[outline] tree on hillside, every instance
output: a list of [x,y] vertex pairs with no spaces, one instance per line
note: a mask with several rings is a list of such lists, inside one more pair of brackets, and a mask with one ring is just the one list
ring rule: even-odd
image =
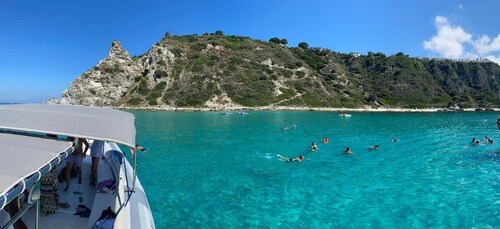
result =
[[270,38],[269,41],[269,42],[273,43],[280,44],[281,40],[277,37],[272,37],[274,38]]
[[308,49],[309,47],[308,43],[306,42],[300,42],[298,45],[298,47],[304,49]]
[[218,29],[215,33],[215,35],[219,36],[223,36],[224,35],[223,31],[219,30]]
[[287,39],[283,38],[282,40],[281,38],[280,44],[285,45],[289,44],[288,43]]

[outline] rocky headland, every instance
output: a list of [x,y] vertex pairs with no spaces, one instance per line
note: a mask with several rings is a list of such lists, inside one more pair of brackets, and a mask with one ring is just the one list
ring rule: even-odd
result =
[[322,48],[310,48],[304,41],[297,47],[286,47],[286,39],[271,38],[269,42],[238,36],[225,36],[219,31],[214,34],[179,36],[167,34],[144,54],[131,57],[118,41],[113,41],[107,58],[100,61],[93,67],[76,78],[63,93],[61,99],[51,101],[55,103],[126,108],[180,110],[270,109],[291,110],[303,110],[372,109],[377,111],[394,110],[412,111],[416,108],[425,108],[432,111],[447,108],[454,110],[464,108],[472,109],[481,107],[500,108],[500,65],[486,60],[460,60],[416,58],[400,53],[388,56],[382,53],[369,53],[365,55],[354,53],[345,54]]

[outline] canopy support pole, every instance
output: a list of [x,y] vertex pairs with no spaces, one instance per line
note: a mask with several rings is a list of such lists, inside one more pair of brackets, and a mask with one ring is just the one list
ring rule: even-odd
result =
[[135,192],[136,175],[137,165],[137,157],[136,159],[137,150],[135,149],[133,149],[133,177],[132,190],[130,191]]
[[39,229],[40,227],[39,223],[40,219],[40,199],[37,199],[35,202],[35,218],[34,227],[35,229]]

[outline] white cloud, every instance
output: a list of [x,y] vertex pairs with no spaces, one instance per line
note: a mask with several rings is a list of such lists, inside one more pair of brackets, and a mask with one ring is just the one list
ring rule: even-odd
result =
[[442,57],[454,59],[463,58],[471,59],[472,58],[487,58],[492,61],[500,64],[500,35],[498,35],[492,40],[488,35],[474,36],[477,39],[474,39],[472,34],[465,32],[460,26],[452,25],[445,16],[436,16],[435,21],[435,25],[437,30],[437,34],[428,40],[425,40],[423,44],[424,49],[437,53]]
[[474,42],[474,46],[476,50],[477,50],[479,54],[483,55],[488,53],[500,51],[500,35],[499,35],[495,38],[492,40],[486,35],[482,35],[480,38],[475,41]]
[[471,42],[472,35],[467,33],[460,27],[451,25],[446,18],[438,15],[435,19],[435,24],[438,31],[438,34],[429,40],[424,42],[424,48],[441,54],[447,58],[459,58],[463,55],[464,51],[463,43],[467,42]]

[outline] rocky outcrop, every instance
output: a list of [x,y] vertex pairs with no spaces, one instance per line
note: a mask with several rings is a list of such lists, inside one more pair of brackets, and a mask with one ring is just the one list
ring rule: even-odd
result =
[[119,41],[113,41],[107,58],[99,62],[96,66],[80,75],[74,82],[72,82],[68,89],[63,92],[62,98],[58,103],[67,104],[76,104],[96,106],[108,106],[115,105],[127,92],[130,87],[134,82],[134,77],[142,76],[143,68],[137,61],[132,60],[127,51],[121,45]]
[[132,107],[184,107],[217,108],[247,106],[347,107],[348,108],[374,106],[417,108],[446,107],[450,104],[457,104],[460,108],[475,107],[500,107],[500,66],[492,62],[457,61],[442,59],[412,58],[402,53],[386,56],[382,53],[355,54],[344,54],[321,48],[291,48],[273,43],[237,36],[207,35],[172,36],[168,34],[142,55],[131,57],[118,41],[113,41],[108,56],[94,67],[83,73],[64,91],[59,103],[98,106]]

